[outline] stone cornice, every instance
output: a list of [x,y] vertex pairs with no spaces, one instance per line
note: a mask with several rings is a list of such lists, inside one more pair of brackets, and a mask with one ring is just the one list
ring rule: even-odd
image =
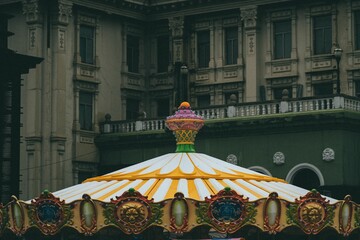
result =
[[215,0],[205,3],[199,0],[177,1],[162,1],[161,3],[153,4],[140,3],[140,1],[122,1],[118,0],[112,1],[107,0],[103,1],[76,0],[72,0],[73,3],[77,5],[102,11],[108,14],[113,14],[145,21],[154,21],[179,16],[188,16],[196,14],[216,12],[243,8],[249,6],[258,6],[276,3],[297,2],[293,0],[256,0],[258,1],[250,0]]

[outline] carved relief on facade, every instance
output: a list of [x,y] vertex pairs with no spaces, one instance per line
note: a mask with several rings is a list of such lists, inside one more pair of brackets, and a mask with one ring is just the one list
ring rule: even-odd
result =
[[248,55],[252,55],[255,54],[256,48],[256,35],[254,34],[249,34],[248,33],[247,38],[248,47],[247,45],[248,52],[247,50]]
[[285,162],[285,155],[281,152],[276,152],[273,157],[273,160],[274,164],[279,165],[283,165]]
[[175,17],[169,18],[169,28],[172,34],[173,39],[174,38],[179,37],[181,38],[183,36],[184,24],[184,17],[182,16],[179,16]]
[[68,25],[70,19],[72,16],[72,4],[69,3],[63,0],[59,0],[58,7],[58,19],[57,19],[60,24]]
[[226,162],[236,165],[238,164],[238,160],[236,156],[237,155],[232,154],[229,154],[226,159]]
[[250,8],[245,8],[241,9],[241,20],[245,22],[244,23],[245,28],[255,28],[257,24],[257,9],[256,7],[252,7]]
[[35,28],[30,28],[29,31],[29,49],[34,49],[36,47],[37,35],[37,29]]
[[322,156],[323,160],[327,162],[333,161],[335,158],[335,151],[331,148],[325,148],[323,151]]
[[58,32],[58,45],[60,50],[65,50],[65,38],[66,40],[65,35],[66,31],[62,29],[59,29]]
[[39,0],[24,0],[22,1],[23,9],[23,13],[26,17],[27,24],[28,23],[34,23],[39,22],[42,20],[39,3]]

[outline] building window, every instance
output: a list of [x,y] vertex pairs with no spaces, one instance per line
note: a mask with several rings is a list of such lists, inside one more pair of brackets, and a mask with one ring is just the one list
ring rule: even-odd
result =
[[238,100],[237,99],[237,93],[235,92],[228,92],[226,93],[225,94],[225,103],[228,104],[236,104]]
[[82,63],[93,64],[94,62],[94,55],[95,39],[94,35],[95,31],[94,32],[94,27],[84,25],[80,25],[80,51],[81,61]]
[[134,120],[138,119],[139,115],[140,107],[139,109],[140,103],[140,101],[136,99],[132,99],[130,98],[126,100],[126,120]]
[[78,171],[78,182],[79,184],[86,180],[86,179],[90,178],[94,176],[93,172],[85,171]]
[[355,40],[355,48],[356,50],[360,50],[360,11],[355,11],[354,14],[354,24]]
[[139,71],[139,37],[128,35],[127,38],[127,58],[128,70],[129,72],[138,73]]
[[197,44],[198,52],[197,50],[198,58],[198,67],[201,68],[205,68],[209,66],[210,56],[210,35],[209,31],[202,31],[197,33]]
[[287,90],[288,94],[288,98],[292,98],[292,87],[291,86],[289,87],[274,88],[273,90],[274,96],[274,98],[272,99],[277,100],[282,100],[283,98],[283,94],[284,90]]
[[236,27],[232,27],[234,28],[229,28],[225,29],[225,58],[226,62],[225,63],[226,65],[237,64],[238,50],[238,32]]
[[8,21],[6,16],[1,16],[0,14],[0,48],[7,48],[7,42],[8,34],[7,36],[8,28]]
[[331,95],[335,92],[332,91],[334,90],[333,83],[330,82],[328,83],[315,84],[314,87],[314,92],[315,96],[322,96]]
[[359,98],[360,98],[360,81],[355,81],[355,96]]
[[170,107],[169,100],[168,98],[163,98],[165,99],[161,99],[157,100],[157,117],[165,117],[169,116],[169,111]]
[[167,36],[161,36],[157,38],[157,72],[159,73],[168,71],[169,57],[169,37]]
[[288,20],[284,21],[274,22],[273,27],[274,25],[274,57],[275,59],[279,59],[290,58],[291,56],[291,20]]
[[93,117],[92,119],[93,113],[93,94],[88,92],[80,92],[79,95],[79,115],[80,129],[83,130],[92,130],[93,126]]
[[197,106],[200,107],[206,107],[210,106],[210,95],[200,95],[202,96],[198,96],[197,99]]
[[327,54],[331,53],[332,43],[332,26],[331,15],[325,15],[321,16],[317,16],[313,18],[314,23],[313,27],[314,33],[314,53],[315,55],[320,54]]

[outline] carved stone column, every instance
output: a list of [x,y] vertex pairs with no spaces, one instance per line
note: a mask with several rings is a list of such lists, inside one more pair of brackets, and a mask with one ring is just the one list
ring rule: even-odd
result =
[[173,17],[169,19],[169,28],[171,32],[172,48],[172,55],[171,53],[173,63],[180,62],[184,62],[183,50],[184,48],[184,41],[183,37],[184,29],[184,18],[183,16],[179,16],[177,17]]
[[74,93],[72,91],[68,92],[66,86],[69,79],[72,79],[72,72],[67,70],[67,63],[70,56],[71,56],[70,49],[71,42],[75,39],[69,35],[68,25],[72,16],[72,3],[66,0],[59,0],[50,10],[50,22],[47,24],[51,24],[50,31],[50,45],[51,53],[48,54],[52,57],[51,66],[49,70],[52,82],[51,85],[51,110],[52,114],[51,123],[51,138],[50,136],[51,152],[52,157],[51,162],[52,166],[51,170],[50,183],[51,189],[59,189],[67,185],[72,184],[72,182],[67,182],[63,171],[71,171],[71,166],[65,166],[64,159],[68,159],[72,157],[70,149],[66,148],[67,139],[72,138],[68,134],[67,129],[70,129],[69,122],[67,118],[69,109],[68,107],[70,96]]
[[[47,94],[44,94],[49,91],[48,81],[44,81],[44,75],[46,71],[45,66],[47,61],[45,60],[25,77],[22,96],[23,100],[22,106],[24,112],[22,121],[23,123],[22,134],[25,140],[24,145],[20,147],[24,150],[24,154],[20,154],[20,169],[26,169],[20,172],[22,179],[20,183],[20,188],[22,192],[21,198],[28,198],[34,196],[44,189],[41,183],[43,175],[41,167],[44,163],[45,148],[50,148],[49,143],[45,141],[46,138],[44,133],[49,131],[50,126],[47,120],[48,118],[45,113],[49,113],[44,104],[50,101]],[[44,10],[39,0],[22,0],[22,8],[26,21],[27,38],[23,40],[26,45],[26,52],[28,55],[46,58],[46,44],[46,28],[44,22]]]
[[245,102],[252,102],[258,100],[258,85],[259,87],[258,81],[259,75],[258,77],[257,56],[257,12],[257,6],[251,6],[240,9],[241,13],[241,18],[244,23],[245,35],[245,60],[246,70],[245,81],[246,79],[245,86]]
[[171,55],[170,53],[172,64],[173,62],[174,69],[173,74],[174,72],[173,78],[174,86],[173,97],[175,105],[172,107],[176,107],[185,99],[180,99],[180,95],[183,91],[182,87],[180,69],[185,60],[184,59],[184,17],[182,16],[175,17],[169,18],[169,28],[171,32],[170,41],[172,46]]

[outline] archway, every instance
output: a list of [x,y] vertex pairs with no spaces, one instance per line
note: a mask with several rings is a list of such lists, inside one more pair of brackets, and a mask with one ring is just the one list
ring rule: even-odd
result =
[[247,169],[263,174],[268,176],[272,176],[272,173],[271,175],[270,171],[263,167],[259,166],[252,166]]
[[324,185],[324,179],[322,174],[320,170],[315,166],[311,164],[307,163],[303,163],[297,165],[290,170],[285,180],[292,184],[309,190],[314,189],[318,189],[319,187]]

